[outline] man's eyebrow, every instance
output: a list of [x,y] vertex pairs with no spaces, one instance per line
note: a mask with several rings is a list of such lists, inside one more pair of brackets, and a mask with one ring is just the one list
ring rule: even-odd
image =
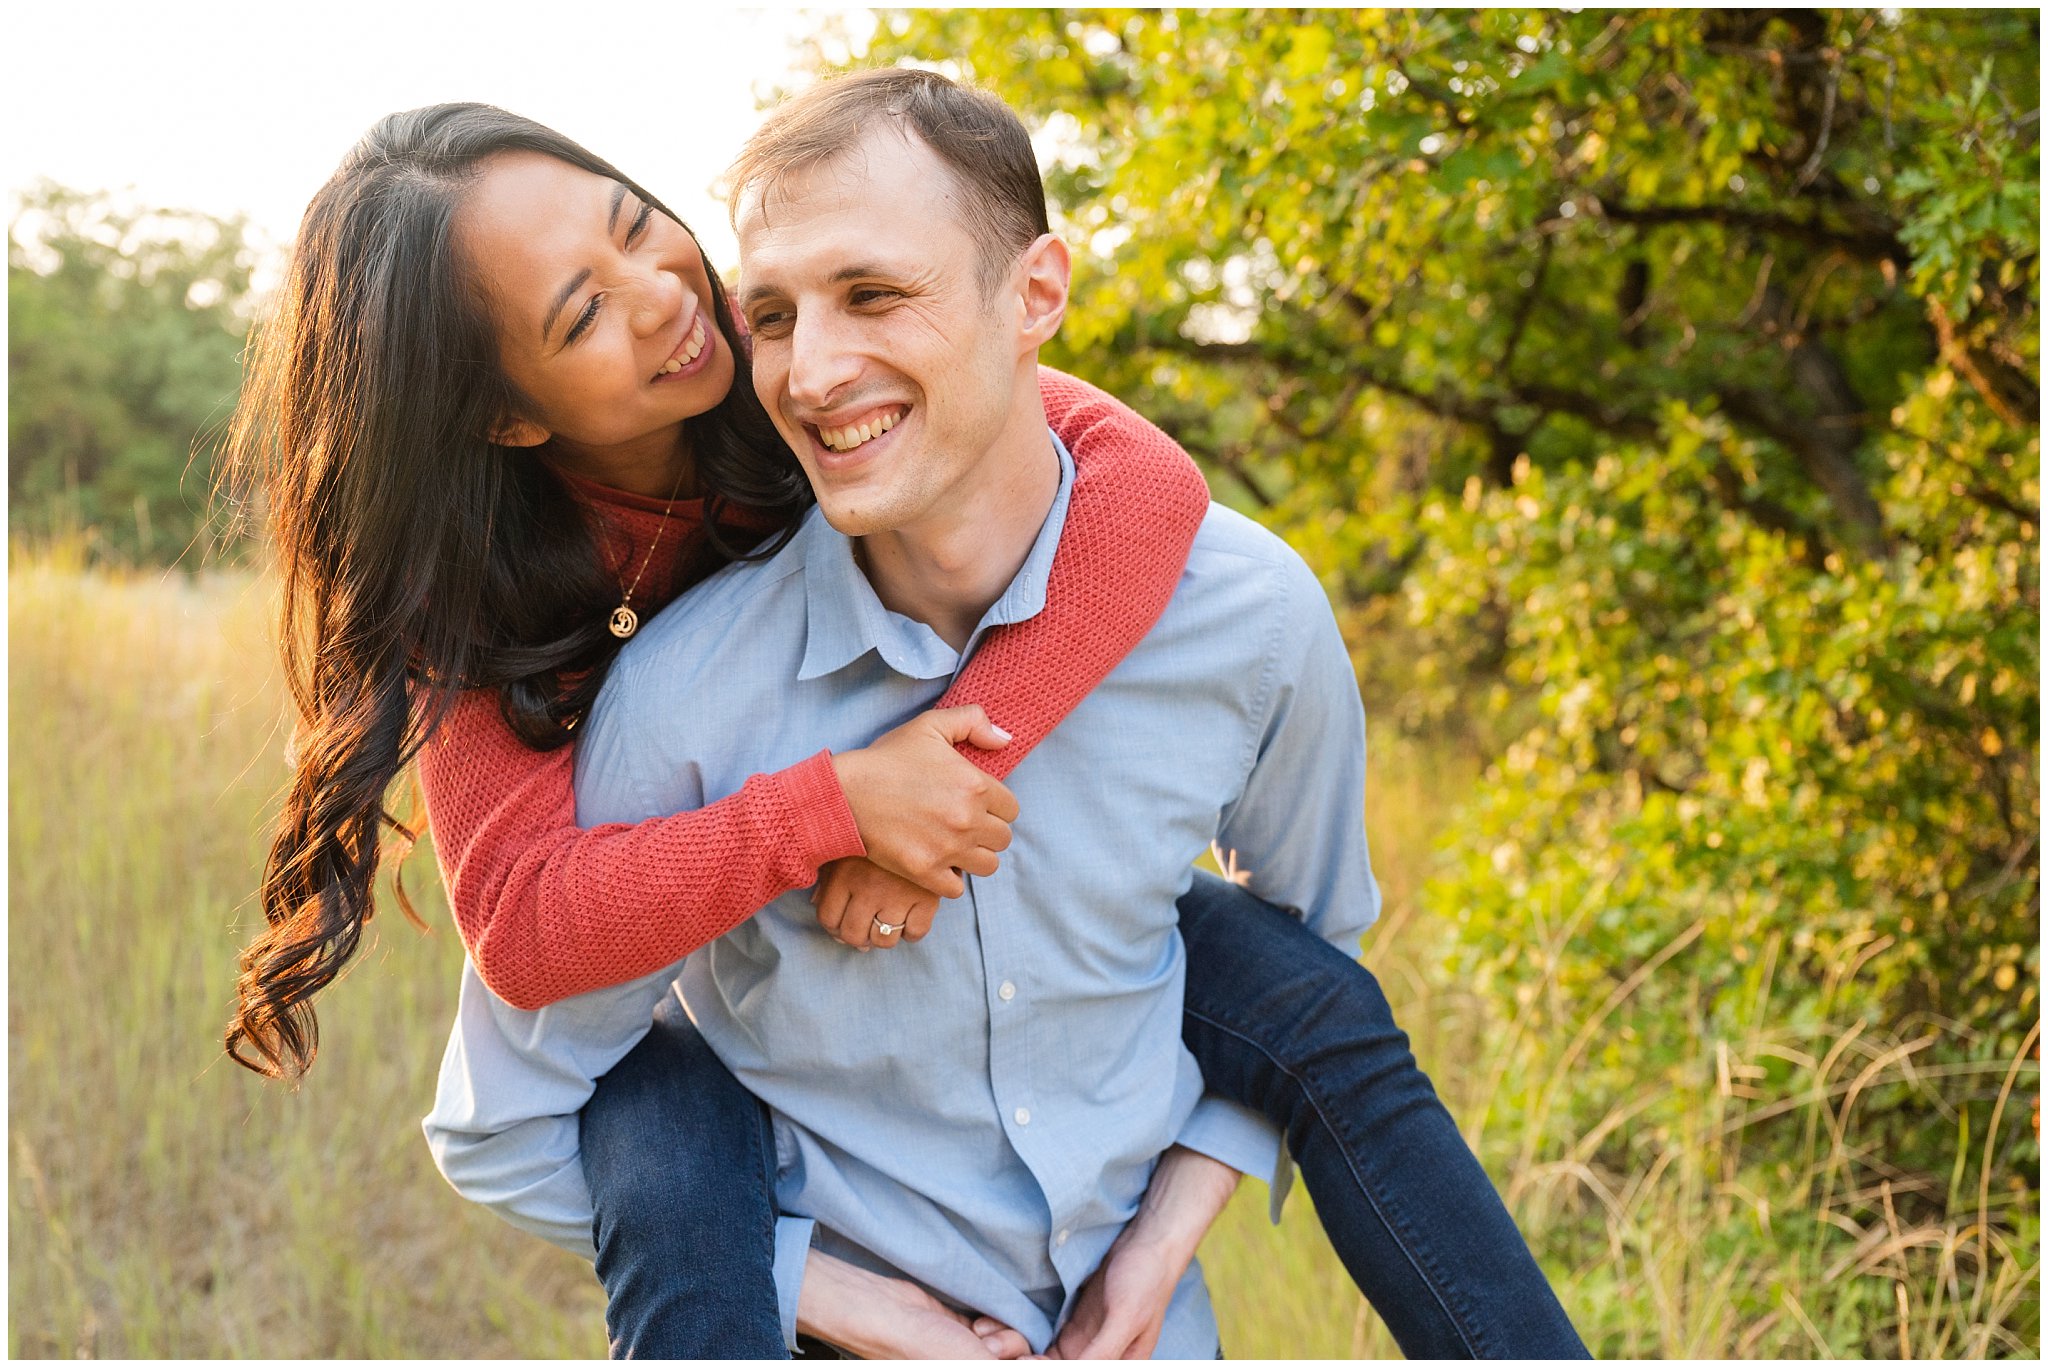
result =
[[590,277],[592,273],[587,267],[571,279],[557,296],[543,320],[542,341],[546,341],[561,310],[575,293]]
[[[874,278],[895,279],[901,275],[899,269],[873,262],[856,262],[837,269],[828,278],[828,283],[837,284],[856,279]],[[764,297],[783,293],[771,285],[757,285],[746,289],[740,294],[740,305],[744,309]]]

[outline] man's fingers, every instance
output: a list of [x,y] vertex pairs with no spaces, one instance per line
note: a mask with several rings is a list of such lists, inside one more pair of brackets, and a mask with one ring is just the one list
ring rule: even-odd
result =
[[959,707],[935,710],[927,715],[928,720],[949,744],[970,743],[981,749],[998,749],[1008,744],[1011,739],[1010,734],[993,724],[979,705],[966,705]]

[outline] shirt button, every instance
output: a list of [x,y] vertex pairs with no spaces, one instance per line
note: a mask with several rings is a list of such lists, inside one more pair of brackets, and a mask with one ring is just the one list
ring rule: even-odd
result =
[[1030,1124],[1031,1114],[1028,1108],[1018,1107],[1014,1113],[1014,1118],[1017,1124],[1021,1126]]
[[1063,1246],[1067,1241],[1069,1237],[1070,1231],[1063,1228],[1056,1233],[1055,1240],[1055,1246]]
[[1014,983],[1010,981],[1004,981],[1000,986],[998,992],[1000,998],[1004,1001],[1008,1001],[1014,998],[1016,991]]

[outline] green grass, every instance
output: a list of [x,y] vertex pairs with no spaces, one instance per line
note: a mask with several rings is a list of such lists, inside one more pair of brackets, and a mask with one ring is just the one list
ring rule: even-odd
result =
[[[10,1354],[27,1357],[595,1356],[603,1352],[602,1297],[586,1266],[459,1201],[434,1173],[419,1132],[451,1017],[460,951],[423,852],[409,876],[431,935],[386,914],[378,941],[322,1004],[324,1049],[297,1092],[262,1083],[220,1055],[236,951],[257,916],[249,898],[282,768],[284,729],[263,588],[244,578],[119,577],[47,555],[14,559],[10,603]],[[1971,1090],[1944,1204],[1858,1190],[1859,1098],[1911,1066],[1910,1042],[1787,1025],[1760,999],[1752,1039],[1698,1043],[1703,1085],[1639,1172],[1613,1167],[1638,1102],[1624,1098],[1603,1125],[1563,1146],[1536,1143],[1507,1109],[1514,1026],[1440,968],[1449,933],[1416,908],[1433,836],[1473,780],[1470,760],[1375,731],[1369,824],[1387,912],[1367,951],[1428,1069],[1473,1137],[1588,1338],[1606,1354],[1740,1356],[1909,1351],[1922,1356],[2029,1354],[2038,1346],[2038,1214],[2034,1190],[1993,1165],[1984,1125],[2024,1125],[2038,1077],[2034,1061],[1996,1061],[1953,1083]],[[1265,1189],[1248,1183],[1202,1250],[1228,1349],[1234,1358],[1393,1356],[1395,1347],[1333,1258],[1299,1190],[1279,1231],[1264,1223]],[[1744,1137],[1758,1125],[1803,1125],[1812,1140],[1795,1167],[1759,1174],[1743,1162]],[[1541,1054],[1550,1086],[1570,1083],[1568,1040]],[[1789,1057],[1764,1096],[1758,1060]]]

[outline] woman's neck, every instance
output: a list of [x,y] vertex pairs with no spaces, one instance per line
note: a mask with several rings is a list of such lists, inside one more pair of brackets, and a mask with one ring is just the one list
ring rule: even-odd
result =
[[681,431],[673,430],[652,434],[635,442],[599,449],[586,448],[557,438],[549,445],[548,454],[560,468],[580,478],[647,498],[670,499],[697,496],[696,479],[689,441]]

